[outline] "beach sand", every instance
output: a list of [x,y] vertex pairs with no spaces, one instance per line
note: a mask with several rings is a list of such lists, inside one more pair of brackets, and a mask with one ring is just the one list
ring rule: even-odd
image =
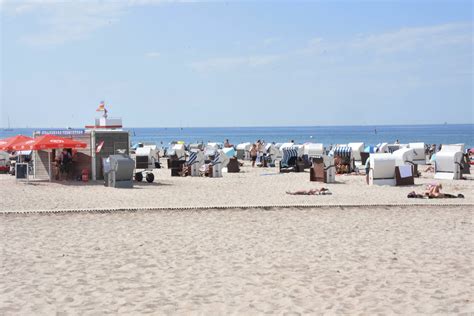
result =
[[[275,168],[250,168],[247,163],[240,174],[226,174],[221,178],[170,177],[169,169],[155,170],[155,184],[139,183],[132,189],[112,189],[97,183],[33,181],[29,183],[17,182],[9,175],[0,175],[0,186],[2,194],[0,229],[1,268],[0,273],[0,315],[84,314],[89,315],[120,314],[261,314],[265,313],[390,314],[444,314],[474,313],[473,255],[474,251],[473,224],[474,180],[443,181],[443,192],[466,195],[464,199],[409,199],[405,196],[411,191],[423,192],[425,184],[434,182],[430,173],[416,179],[416,185],[406,187],[366,186],[364,176],[336,176],[337,184],[309,183],[309,173],[278,174]],[[284,192],[325,186],[334,194],[321,196],[291,196]],[[135,207],[134,213],[122,210]]]
[[446,314],[473,313],[473,214],[470,207],[397,207],[246,210],[158,211],[95,213],[29,214],[4,214],[0,222],[2,261],[0,280],[0,315],[48,315],[58,313],[94,315],[115,314],[242,314],[284,313],[371,314]]
[[[251,168],[247,161],[241,173],[224,173],[223,178],[183,177],[170,177],[170,169],[155,169],[155,183],[150,184],[146,182],[136,183],[133,189],[117,189],[105,187],[101,182],[84,184],[76,181],[70,182],[49,183],[48,181],[33,181],[29,183],[15,182],[15,178],[8,175],[0,175],[0,185],[2,196],[0,211],[88,209],[124,208],[219,207],[309,205],[381,205],[406,203],[417,204],[474,204],[474,185],[473,176],[469,175],[469,180],[433,180],[433,173],[423,173],[422,178],[416,178],[414,186],[393,187],[389,186],[367,186],[365,176],[357,175],[336,175],[337,183],[327,184],[309,181],[309,172],[280,174],[276,168]],[[425,184],[438,182],[443,184],[443,192],[455,194],[464,193],[465,199],[408,199],[407,194],[411,191],[424,192]],[[325,196],[287,196],[286,191],[306,190],[325,186],[334,194]]]

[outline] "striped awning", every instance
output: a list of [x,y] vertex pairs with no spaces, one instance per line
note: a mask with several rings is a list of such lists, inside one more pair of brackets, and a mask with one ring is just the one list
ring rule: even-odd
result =
[[194,164],[196,162],[197,158],[197,153],[195,152],[190,152],[190,153],[187,164],[190,165]]
[[221,163],[220,158],[220,153],[217,152],[215,156],[213,162],[212,160],[212,165],[216,165],[220,163]]
[[287,166],[290,159],[294,157],[298,157],[298,149],[296,148],[285,148],[284,150],[283,148],[283,153],[282,162],[281,160],[282,165],[286,165]]
[[339,146],[334,149],[334,156],[347,157],[351,157],[352,148],[347,146]]

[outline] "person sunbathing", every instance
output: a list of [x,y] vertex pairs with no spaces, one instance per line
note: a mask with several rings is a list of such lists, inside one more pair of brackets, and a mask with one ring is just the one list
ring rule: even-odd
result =
[[424,172],[434,172],[435,170],[434,171],[434,166],[428,166],[425,170]]
[[441,197],[439,196],[443,194],[439,191],[442,189],[442,184],[440,183],[431,183],[433,184],[429,184],[426,186],[425,195],[426,196],[434,198]]
[[326,188],[320,188],[322,189],[318,189],[300,190],[292,192],[288,191],[285,193],[292,195],[329,195],[332,193]]
[[410,198],[426,198],[430,199],[437,198],[464,198],[464,195],[462,194],[455,195],[447,193],[443,193],[441,192],[442,186],[442,184],[432,183],[434,184],[428,184],[424,193],[425,194],[418,194],[413,191],[408,194],[407,197]]

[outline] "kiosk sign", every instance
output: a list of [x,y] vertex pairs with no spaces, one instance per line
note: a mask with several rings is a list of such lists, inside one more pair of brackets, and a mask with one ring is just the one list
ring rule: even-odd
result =
[[65,129],[63,130],[41,130],[36,132],[37,134],[41,135],[52,134],[50,135],[60,136],[81,135],[85,134],[85,129]]

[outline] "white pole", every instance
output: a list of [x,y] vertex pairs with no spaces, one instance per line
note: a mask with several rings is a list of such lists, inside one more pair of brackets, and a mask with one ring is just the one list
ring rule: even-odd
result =
[[92,130],[90,134],[91,136],[91,168],[92,174],[91,172],[92,178],[92,180],[95,181],[97,180],[96,167],[96,161],[97,157],[96,152],[96,135],[95,130]]
[[51,152],[48,152],[48,156],[49,172],[49,179],[50,183],[52,181],[51,168],[51,161],[52,149]]

